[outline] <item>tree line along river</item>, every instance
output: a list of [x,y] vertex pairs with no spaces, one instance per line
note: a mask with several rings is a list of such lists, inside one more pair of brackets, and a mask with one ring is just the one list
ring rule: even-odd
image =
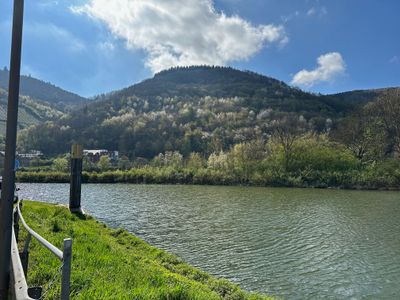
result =
[[[166,185],[88,184],[82,186],[82,203],[85,210],[96,218],[112,227],[122,227],[156,246],[178,255],[188,262],[212,274],[229,279],[247,290],[257,291],[288,299],[394,299],[400,295],[398,280],[400,276],[400,205],[399,192],[356,191],[304,189]],[[69,184],[19,184],[21,198],[56,203],[68,203]]]

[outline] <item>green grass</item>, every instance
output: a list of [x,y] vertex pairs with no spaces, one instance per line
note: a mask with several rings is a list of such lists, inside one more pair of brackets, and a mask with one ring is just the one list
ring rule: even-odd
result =
[[[71,294],[72,299],[208,299],[272,299],[258,294],[251,294],[243,291],[237,286],[224,279],[218,279],[185,263],[178,257],[150,245],[122,229],[113,230],[100,223],[89,216],[80,218],[75,215],[71,215],[65,207],[36,202],[24,201],[22,210],[25,219],[29,226],[62,250],[62,240],[67,237],[73,237],[73,254],[71,284],[72,289]],[[31,244],[28,277],[29,286],[46,286],[56,273],[60,265],[59,261],[46,249],[33,240]],[[59,299],[60,287],[58,279],[47,295],[45,299]],[[20,229],[20,244],[26,235],[26,230]]]

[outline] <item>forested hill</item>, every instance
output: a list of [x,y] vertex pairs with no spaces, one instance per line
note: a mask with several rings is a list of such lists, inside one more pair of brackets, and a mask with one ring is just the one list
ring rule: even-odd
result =
[[251,72],[222,67],[198,67],[174,68],[157,74],[153,78],[119,91],[98,98],[57,121],[38,125],[21,132],[19,139],[19,147],[24,150],[35,149],[40,150],[49,155],[55,155],[67,152],[72,142],[81,142],[87,148],[118,150],[132,158],[139,157],[151,158],[160,153],[177,150],[185,156],[194,151],[206,155],[228,149],[236,144],[256,140],[267,141],[277,122],[292,116],[301,123],[303,129],[315,132],[329,132],[342,119],[360,109],[367,102],[375,98],[375,92],[355,93],[324,96],[307,93],[277,80]]
[[[21,80],[20,91],[21,95],[28,96],[33,99],[48,103],[59,109],[64,110],[64,109],[75,105],[82,104],[88,101],[87,99],[75,94],[62,89],[50,83],[28,76],[22,75]],[[5,68],[2,70],[0,70],[0,89],[8,90],[9,71]]]
[[[112,94],[108,99],[111,101],[125,97],[134,96],[145,98],[149,100],[155,100],[161,98],[175,97],[184,98],[198,98],[205,97],[226,98],[239,97],[244,99],[243,105],[254,110],[259,110],[265,108],[271,108],[286,111],[318,112],[322,111],[334,114],[348,110],[351,106],[342,101],[338,101],[333,97],[324,98],[317,95],[311,94],[289,86],[284,82],[249,71],[241,71],[228,67],[192,66],[194,67],[179,67],[160,72],[152,78]],[[152,101],[154,105],[158,101]]]

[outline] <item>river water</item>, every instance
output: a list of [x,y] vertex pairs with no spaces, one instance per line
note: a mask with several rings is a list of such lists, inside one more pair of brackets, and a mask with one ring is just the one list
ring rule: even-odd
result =
[[[306,189],[161,185],[102,184],[91,185],[82,186],[82,203],[85,211],[112,227],[122,227],[156,246],[178,255],[188,262],[214,275],[228,279],[251,291],[257,291],[289,299],[400,299],[400,194],[396,192],[376,192]],[[21,198],[57,203],[68,203],[69,184],[19,184]]]

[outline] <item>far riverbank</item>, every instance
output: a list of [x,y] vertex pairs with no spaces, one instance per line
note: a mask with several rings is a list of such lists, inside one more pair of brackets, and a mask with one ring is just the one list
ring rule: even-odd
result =
[[[82,177],[83,183],[123,183],[146,184],[177,184],[237,186],[235,185],[254,186],[280,187],[315,188],[332,188],[366,190],[400,190],[400,175],[396,173],[385,173],[381,174],[364,171],[352,171],[334,172],[320,171],[298,172],[284,172],[280,170],[266,174],[254,173],[247,175],[224,172],[205,168],[195,169],[181,168],[183,169],[146,167],[122,171],[123,170],[117,170],[101,172],[83,172]],[[27,183],[68,183],[70,180],[70,174],[65,172],[47,171],[24,171],[22,172],[17,172],[17,181]]]

